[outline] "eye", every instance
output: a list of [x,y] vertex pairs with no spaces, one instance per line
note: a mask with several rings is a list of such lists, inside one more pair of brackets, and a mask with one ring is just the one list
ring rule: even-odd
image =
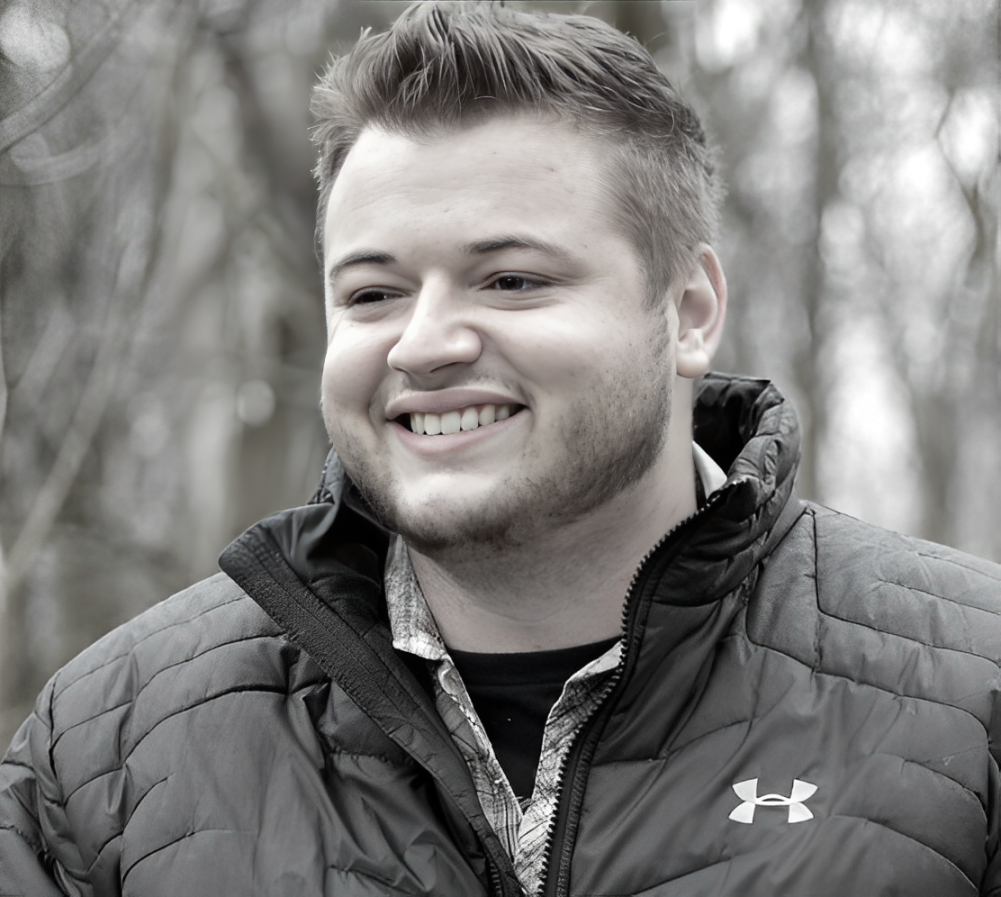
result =
[[510,273],[505,273],[495,277],[488,286],[503,292],[520,293],[532,291],[547,285],[548,281],[538,278],[530,277],[526,275]]
[[371,304],[381,302],[389,299],[396,298],[398,294],[381,288],[372,287],[360,290],[354,293],[349,296],[346,305],[353,306],[363,304]]

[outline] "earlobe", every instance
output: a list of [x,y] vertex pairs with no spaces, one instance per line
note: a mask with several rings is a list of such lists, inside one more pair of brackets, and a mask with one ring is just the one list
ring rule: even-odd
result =
[[679,322],[676,365],[678,375],[690,379],[700,376],[708,370],[721,339],[727,304],[727,287],[721,264],[714,250],[706,244],[696,246],[697,262],[678,301],[678,312]]

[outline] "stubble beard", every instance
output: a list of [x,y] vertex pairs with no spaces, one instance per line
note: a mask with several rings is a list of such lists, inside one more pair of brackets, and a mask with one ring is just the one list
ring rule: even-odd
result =
[[669,372],[657,365],[644,369],[651,379],[643,382],[635,367],[625,377],[607,376],[569,409],[556,432],[560,461],[530,474],[532,457],[524,458],[526,473],[515,472],[500,485],[485,507],[471,508],[461,500],[440,499],[415,506],[405,505],[398,500],[401,492],[390,469],[373,464],[356,440],[343,432],[339,454],[347,472],[385,527],[402,535],[409,546],[426,556],[440,561],[500,555],[527,546],[597,511],[643,478],[664,452],[672,409],[672,386]]

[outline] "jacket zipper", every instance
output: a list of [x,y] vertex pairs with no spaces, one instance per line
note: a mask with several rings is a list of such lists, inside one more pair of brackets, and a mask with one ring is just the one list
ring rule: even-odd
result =
[[[560,802],[547,832],[543,864],[540,874],[545,897],[566,897],[569,893],[569,878],[572,849],[568,849],[567,844],[575,839],[588,771],[601,733],[615,705],[616,691],[624,678],[627,660],[635,654],[637,603],[633,597],[646,564],[668,541],[719,503],[723,495],[730,492],[731,488],[723,487],[712,494],[700,508],[674,526],[646,553],[633,573],[624,601],[622,622],[623,648],[619,662],[606,689],[600,707],[576,734],[571,748],[564,757],[557,779]],[[550,881],[550,870],[554,849],[558,844],[562,848],[555,875]],[[569,792],[565,791],[569,775]]]
[[495,863],[487,856],[486,860],[488,876],[488,886],[491,897],[506,897],[506,892],[504,888],[500,873]]

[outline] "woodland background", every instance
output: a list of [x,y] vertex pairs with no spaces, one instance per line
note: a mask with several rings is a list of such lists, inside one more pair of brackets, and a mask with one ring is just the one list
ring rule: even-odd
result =
[[[228,540],[260,516],[306,500],[318,477],[328,445],[316,405],[324,339],[322,294],[313,247],[314,193],[308,107],[310,87],[331,52],[346,50],[364,26],[385,27],[407,4],[338,0],[2,0],[0,10],[0,745],[5,745],[49,674],[102,633],[215,568],[215,557]],[[1001,560],[1001,331],[999,327],[998,0],[601,0],[594,2],[510,2],[511,6],[593,14],[637,36],[700,111],[721,145],[729,189],[721,251],[731,287],[731,319],[717,367],[773,378],[798,406],[806,434],[799,493],[872,521]]]

